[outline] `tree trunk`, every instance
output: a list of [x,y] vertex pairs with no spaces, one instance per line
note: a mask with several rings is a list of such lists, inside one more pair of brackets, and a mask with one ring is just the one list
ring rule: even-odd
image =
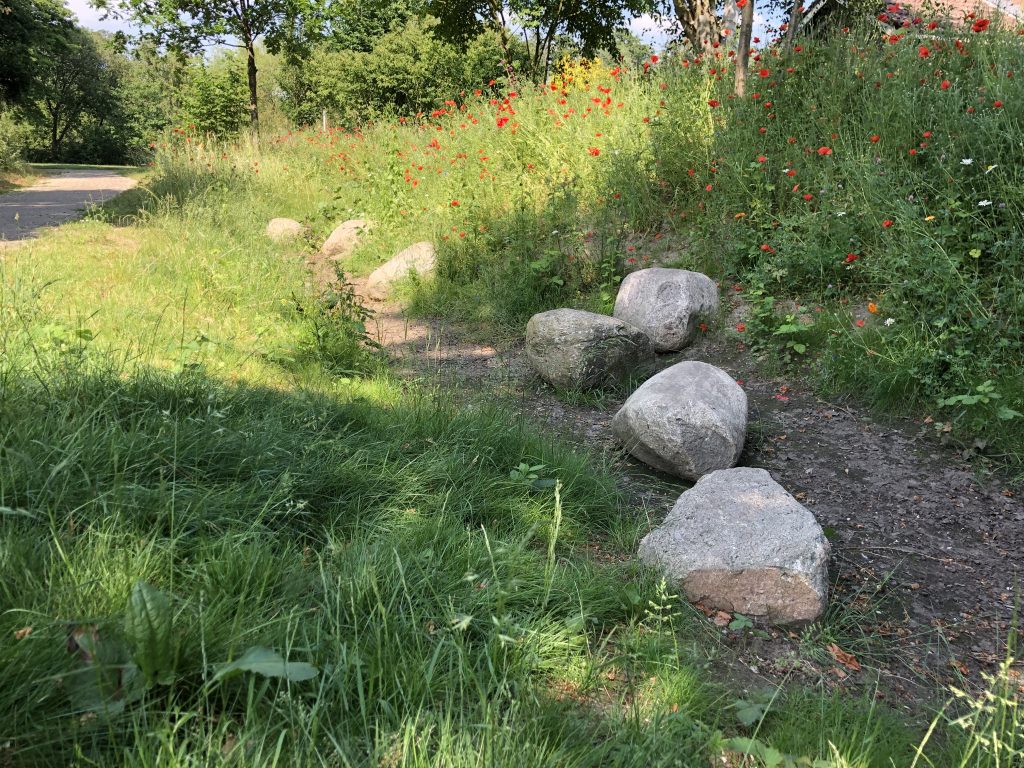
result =
[[745,95],[746,82],[754,17],[754,0],[747,0],[742,9],[741,24],[737,46],[735,64],[736,69],[735,76],[735,94],[740,97]]
[[721,32],[715,10],[716,0],[673,0],[673,4],[677,17],[682,24],[685,36],[695,51],[709,52],[715,43],[721,42]]
[[784,49],[788,51],[792,50],[797,31],[802,22],[803,8],[802,0],[794,0],[784,42]]
[[258,134],[259,128],[258,98],[257,95],[257,71],[254,42],[251,40],[246,40],[247,62],[247,68],[248,84],[250,99],[249,109],[251,126],[254,132]]
[[60,113],[60,106],[47,100],[46,105],[50,115],[50,152],[51,160],[55,161],[59,159],[60,143],[59,133]]

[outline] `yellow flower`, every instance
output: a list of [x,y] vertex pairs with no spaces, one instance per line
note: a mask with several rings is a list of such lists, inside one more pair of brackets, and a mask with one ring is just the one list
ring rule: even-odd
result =
[[735,214],[734,219],[738,220],[743,218],[747,215],[746,214],[745,212],[739,212]]
[[924,218],[925,221],[931,221],[935,220],[936,217],[934,215],[930,215]]

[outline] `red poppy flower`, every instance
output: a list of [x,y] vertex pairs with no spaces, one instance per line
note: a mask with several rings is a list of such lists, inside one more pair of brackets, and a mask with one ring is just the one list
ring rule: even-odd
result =
[[918,50],[918,54],[920,58],[927,58],[930,54],[930,50],[925,46],[919,46]]
[[833,153],[832,149],[826,146],[821,146],[816,152],[821,156],[829,156]]
[[712,99],[707,102],[710,107],[714,108],[720,106],[720,101],[719,101],[715,99]]
[[1003,106],[1003,102],[1002,102],[998,100],[993,103],[994,108],[1000,108]]
[[943,90],[949,90],[951,86],[951,84],[949,80],[943,80],[940,85],[940,89]]
[[597,156],[600,154],[600,150],[598,148],[594,147],[590,147],[588,150],[589,154],[593,156]]
[[856,326],[859,327],[864,327],[865,323],[866,322],[862,319],[858,319],[856,322]]
[[738,323],[736,326],[736,330],[741,333],[744,332],[746,327],[744,323]]
[[882,222],[883,229],[884,228],[890,228],[894,223],[891,219],[887,219]]
[[759,70],[759,76],[762,78],[767,78],[770,76],[770,72],[767,68],[763,68]]
[[458,207],[460,204],[458,200],[452,200],[450,204],[452,208],[453,207]]
[[985,31],[989,28],[990,20],[986,19],[978,19],[973,23],[971,28],[973,32],[978,33]]
[[852,253],[848,253],[845,259],[845,263],[850,264],[857,260],[860,257],[856,254]]
[[880,136],[876,134],[870,137],[870,141],[873,143],[878,143],[880,140]]

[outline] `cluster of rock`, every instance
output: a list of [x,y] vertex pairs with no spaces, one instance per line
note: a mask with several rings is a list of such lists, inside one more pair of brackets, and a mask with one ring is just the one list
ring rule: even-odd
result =
[[[419,242],[408,247],[372,272],[367,279],[364,291],[367,297],[376,300],[385,300],[393,284],[413,273],[423,275],[431,273],[435,266],[435,249],[431,242]],[[354,252],[362,236],[372,228],[370,222],[360,219],[344,221],[332,231],[319,250],[310,260],[310,267],[315,272],[328,272],[325,263],[343,261]],[[296,220],[285,218],[274,218],[267,225],[266,236],[275,242],[285,243],[307,234],[308,229]]]
[[[747,423],[747,394],[726,371],[701,361],[683,361],[657,373],[635,390],[612,420],[612,433],[633,456],[650,466],[697,484],[682,494],[664,523],[642,540],[640,559],[661,569],[693,599],[711,608],[741,613],[778,623],[814,621],[826,606],[828,544],[814,516],[762,469],[734,468],[743,450]],[[693,342],[703,321],[710,321],[719,311],[719,293],[716,284],[704,274],[678,269],[652,268],[633,272],[624,279],[617,296],[612,317],[571,309],[558,309],[534,315],[526,327],[526,349],[529,362],[541,377],[558,388],[594,388],[612,381],[625,381],[654,361],[655,353],[680,351]]]

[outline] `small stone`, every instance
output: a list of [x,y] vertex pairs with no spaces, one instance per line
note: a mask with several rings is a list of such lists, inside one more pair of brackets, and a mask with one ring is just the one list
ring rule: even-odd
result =
[[268,224],[266,230],[266,234],[272,241],[280,243],[295,239],[301,236],[304,232],[304,228],[301,223],[289,218],[272,218]]
[[435,264],[435,250],[433,244],[429,242],[421,242],[408,247],[390,260],[372,272],[367,279],[366,290],[368,297],[378,300],[382,300],[386,298],[393,284],[407,277],[413,272],[421,276],[429,274],[433,271]]
[[355,249],[363,232],[369,230],[370,224],[364,220],[349,220],[335,228],[324,243],[321,249],[321,256],[335,260],[342,260],[351,254]]
[[661,371],[638,388],[613,418],[611,431],[632,455],[656,469],[690,480],[695,480],[709,472],[734,466],[743,449],[747,418],[747,397],[743,390],[728,373],[709,364],[697,361],[684,361]]
[[603,315],[572,309],[558,309],[535,314],[526,325],[526,351],[530,364],[544,380],[556,387],[564,389],[590,389],[611,381],[624,381],[639,368],[653,360],[653,351],[649,340],[644,333],[616,319]]
[[623,281],[618,292],[613,312],[614,316],[643,331],[650,337],[655,350],[659,352],[678,351],[692,343],[697,333],[701,319],[716,315],[719,307],[719,293],[716,283],[704,274],[685,270],[662,268],[648,268],[631,273]]
[[712,608],[764,619],[779,624],[815,621],[827,606],[829,544],[815,518],[763,469],[739,468],[711,472],[680,496],[664,523],[645,537],[639,546],[639,559],[662,570],[668,578],[681,585],[688,599]]

